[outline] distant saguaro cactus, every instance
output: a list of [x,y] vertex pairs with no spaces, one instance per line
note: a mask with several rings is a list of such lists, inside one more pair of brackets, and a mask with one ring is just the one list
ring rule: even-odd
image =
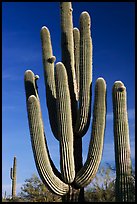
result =
[[113,98],[113,102],[114,122],[114,136],[115,152],[116,172],[116,201],[121,202],[128,202],[133,200],[133,195],[131,194],[132,176],[132,168],[130,154],[129,130],[128,120],[127,105],[126,92],[126,88],[122,82],[120,81],[116,81],[113,86],[113,92],[112,90]]
[[41,32],[44,72],[46,91],[46,100],[51,128],[55,137],[59,141],[60,149],[60,164],[61,174],[56,168],[51,160],[47,145],[39,99],[36,82],[37,78],[31,70],[27,70],[25,73],[25,81],[26,99],[31,140],[36,166],[40,176],[45,185],[53,192],[63,197],[63,201],[79,201],[83,202],[84,198],[84,187],[88,185],[96,175],[101,160],[102,154],[104,137],[106,114],[106,84],[103,78],[98,78],[95,85],[95,96],[91,137],[87,159],[84,166],[82,160],[82,138],[86,133],[89,127],[91,115],[92,79],[92,42],[90,28],[90,15],[86,12],[82,12],[80,19],[80,28],[73,28],[72,9],[71,2],[60,2],[61,20],[61,34],[62,62],[56,63],[54,70],[54,63],[56,59],[52,52],[50,33],[47,27],[43,26]]
[[14,157],[13,164],[13,168],[11,168],[10,173],[10,177],[12,180],[12,198],[13,200],[16,196],[16,174],[17,162],[16,157]]

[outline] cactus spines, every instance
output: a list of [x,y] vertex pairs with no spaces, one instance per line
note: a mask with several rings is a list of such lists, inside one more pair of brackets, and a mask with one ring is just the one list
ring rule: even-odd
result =
[[47,145],[39,99],[37,85],[36,81],[38,76],[29,70],[25,72],[25,82],[26,100],[30,133],[33,152],[37,169],[44,184],[53,192],[63,197],[64,201],[79,201],[83,202],[84,198],[84,187],[89,184],[94,177],[98,169],[102,154],[105,125],[106,107],[106,84],[104,78],[98,78],[95,87],[95,96],[93,116],[93,121],[91,137],[87,159],[84,166],[82,160],[82,136],[84,136],[89,127],[91,115],[91,97],[92,75],[92,44],[90,28],[90,17],[87,12],[83,12],[80,17],[80,28],[73,28],[72,9],[71,2],[60,2],[61,26],[62,62],[57,62],[54,69],[54,63],[56,59],[53,55],[51,43],[50,33],[47,27],[43,26],[41,30],[41,36],[43,59],[44,74],[46,90],[47,106],[49,114],[50,124],[54,135],[58,140],[60,147],[60,164],[61,174],[56,168],[51,160]]
[[14,157],[13,164],[13,166],[10,170],[10,177],[12,181],[12,198],[13,200],[16,196],[16,174],[17,162],[16,157]]
[[113,86],[112,97],[113,95],[113,102],[114,122],[114,136],[115,152],[116,172],[116,201],[123,202],[133,201],[132,200],[130,191],[131,179],[131,170],[132,170],[130,154],[129,130],[128,121],[127,105],[126,92],[126,88],[122,82],[120,81],[116,81]]

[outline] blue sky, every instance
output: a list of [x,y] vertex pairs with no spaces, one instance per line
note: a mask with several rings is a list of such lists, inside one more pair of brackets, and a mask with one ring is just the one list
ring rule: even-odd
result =
[[[40,34],[41,27],[45,25],[48,27],[51,34],[53,53],[56,57],[56,62],[61,61],[60,23],[59,2],[3,2],[2,5],[2,192],[6,190],[8,195],[11,194],[11,180],[9,175],[13,162],[14,154],[17,158],[17,192],[20,192],[20,187],[24,182],[26,178],[30,178],[33,173],[37,173],[35,165],[30,141],[30,137],[28,125],[24,84],[24,73],[27,69],[31,69],[34,73],[40,76],[38,83],[42,112],[49,149],[52,158],[58,169],[59,167],[59,148],[58,142],[54,137],[50,128],[46,105],[42,58],[42,52]],[[93,44],[93,91],[92,108],[93,106],[95,80],[99,77],[103,77],[106,81],[107,85],[107,119],[104,143],[103,155],[101,165],[107,162],[114,165],[113,121],[112,106],[112,86],[116,80],[121,80],[125,85],[127,89],[127,100],[129,119],[130,140],[131,148],[131,156],[133,164],[135,160],[135,72],[135,2],[72,2],[73,12],[73,23],[74,27],[79,27],[79,17],[81,12],[85,11],[89,12],[91,19],[91,32]],[[83,159],[86,160],[91,129],[90,127],[87,134],[83,138]]]

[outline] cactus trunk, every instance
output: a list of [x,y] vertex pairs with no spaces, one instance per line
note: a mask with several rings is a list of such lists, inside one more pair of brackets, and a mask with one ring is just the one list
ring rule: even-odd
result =
[[11,168],[10,173],[10,177],[12,181],[12,199],[15,199],[16,195],[16,174],[17,162],[16,157],[14,157],[13,166],[13,168]]
[[114,83],[113,90],[113,101],[114,121],[114,136],[115,152],[116,172],[116,201],[119,202],[128,202],[132,201],[131,192],[131,183],[132,175],[131,170],[132,170],[130,154],[129,130],[128,123],[127,105],[126,96],[126,88],[124,85],[121,81],[117,81]]
[[[83,165],[82,150],[82,137],[75,137],[74,135],[74,154],[75,170],[76,175],[79,172]],[[65,202],[83,202],[85,201],[84,196],[84,188],[79,188],[74,185],[73,184],[73,188],[72,186],[71,189],[67,194],[62,197],[62,201]]]

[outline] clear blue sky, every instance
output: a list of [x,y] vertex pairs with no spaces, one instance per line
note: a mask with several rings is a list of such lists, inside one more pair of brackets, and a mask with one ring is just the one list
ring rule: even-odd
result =
[[[2,5],[2,192],[6,190],[8,195],[11,194],[11,180],[9,175],[13,162],[14,154],[17,158],[17,193],[20,187],[24,182],[26,178],[30,178],[33,173],[37,173],[35,165],[30,141],[30,137],[28,125],[24,84],[24,73],[27,69],[31,69],[34,73],[40,76],[38,84],[42,111],[49,148],[52,158],[58,169],[59,167],[59,153],[58,142],[54,137],[50,129],[47,112],[46,103],[44,82],[41,46],[40,31],[42,26],[47,26],[50,30],[53,49],[53,53],[56,57],[56,62],[61,61],[60,32],[60,22],[59,3],[57,2],[8,2],[3,2]],[[91,29],[93,45],[93,91],[95,82],[98,77],[102,77],[106,80],[107,86],[107,120],[105,136],[105,140],[102,161],[102,165],[106,162],[114,164],[113,122],[112,117],[112,86],[116,80],[121,80],[125,85],[127,89],[129,120],[130,139],[131,149],[131,154],[133,165],[135,160],[135,85],[135,3],[129,2],[73,2],[73,23],[74,27],[79,27],[79,17],[81,12],[85,11],[89,12],[91,19]],[[89,127],[89,131],[83,139],[83,158],[86,159],[91,129]]]

